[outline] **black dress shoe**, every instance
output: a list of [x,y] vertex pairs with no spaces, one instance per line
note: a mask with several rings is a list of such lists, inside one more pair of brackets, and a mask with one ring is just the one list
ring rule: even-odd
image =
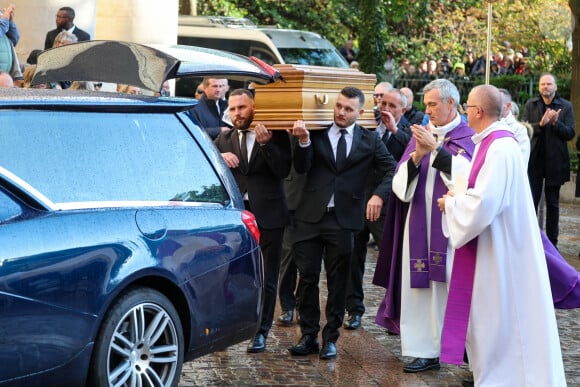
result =
[[409,373],[414,373],[421,372],[429,370],[439,370],[440,368],[439,358],[429,358],[431,359],[423,358],[416,358],[410,363],[404,366],[404,372]]
[[319,354],[320,359],[326,360],[331,359],[336,357],[337,353],[336,347],[335,343],[331,342],[325,342],[322,349],[320,352],[320,356]]
[[361,315],[357,314],[353,314],[348,317],[344,324],[345,329],[353,330],[357,329],[361,327]]
[[291,310],[289,311],[284,311],[277,319],[277,321],[278,325],[287,326],[289,326],[293,324],[293,311]]
[[299,356],[305,356],[309,354],[314,354],[319,352],[319,345],[318,340],[315,336],[307,335],[303,335],[298,344],[293,346],[288,349],[292,355]]
[[257,353],[264,352],[266,347],[266,338],[263,334],[259,333],[257,334],[256,334],[254,339],[250,342],[247,348],[247,352],[250,353]]

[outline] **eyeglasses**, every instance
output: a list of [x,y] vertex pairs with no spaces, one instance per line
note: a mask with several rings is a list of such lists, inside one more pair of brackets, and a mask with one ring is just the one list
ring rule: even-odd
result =
[[377,94],[373,94],[374,97],[377,98],[381,98],[385,95],[381,93]]
[[94,83],[93,85],[95,86],[93,87],[100,88],[102,87],[102,83]]
[[462,106],[464,111],[467,112],[467,109],[470,108],[475,107],[479,109],[480,109],[480,107],[476,105],[469,105],[466,103],[465,102]]
[[200,89],[196,90],[196,94],[202,94],[205,92],[202,90],[198,90]]

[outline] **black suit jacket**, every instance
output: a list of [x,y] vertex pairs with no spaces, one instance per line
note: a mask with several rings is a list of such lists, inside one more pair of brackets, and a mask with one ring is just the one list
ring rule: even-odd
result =
[[[44,49],[52,48],[54,44],[55,37],[63,30],[61,29],[56,29],[49,31],[46,35]],[[90,34],[79,28],[75,26],[74,31],[73,29],[73,34],[77,36],[79,42],[82,41],[86,41],[90,40]]]
[[386,131],[382,138],[382,139],[390,152],[397,162],[400,160],[412,136],[410,128],[410,124],[408,120],[403,116],[402,116],[397,125],[398,129],[396,135],[387,134],[391,132]]
[[377,133],[355,125],[354,129],[352,146],[345,163],[341,170],[337,170],[334,156],[328,136],[328,130],[314,130],[310,132],[311,144],[307,147],[301,147],[298,143],[294,148],[294,167],[298,173],[307,173],[307,181],[305,185],[300,203],[296,211],[296,219],[302,221],[310,223],[318,223],[324,215],[330,198],[334,193],[335,215],[340,226],[344,229],[361,230],[364,225],[366,202],[365,188],[368,176],[372,172],[382,177],[381,183],[376,187],[373,193],[383,198],[387,197],[391,189],[392,175],[395,167],[394,162],[387,149]]
[[[247,191],[251,209],[255,216],[259,226],[268,229],[285,227],[289,222],[289,215],[283,188],[283,181],[290,171],[291,163],[291,156],[290,141],[288,135],[285,131],[275,130],[269,143],[261,145],[256,142],[253,147],[247,171],[240,167],[231,169],[233,175],[242,195]],[[214,142],[221,153],[230,152],[235,154],[241,159],[239,135],[237,128],[229,131],[220,133]]]

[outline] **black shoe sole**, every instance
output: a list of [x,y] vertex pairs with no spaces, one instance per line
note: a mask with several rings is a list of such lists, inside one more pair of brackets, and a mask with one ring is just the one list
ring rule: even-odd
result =
[[307,351],[297,351],[292,347],[287,349],[289,351],[291,355],[296,356],[307,356],[311,354],[318,354],[320,350],[318,349],[313,349],[311,348]]
[[416,373],[423,372],[431,370],[439,370],[440,368],[440,364],[434,364],[418,369],[411,369],[404,367],[403,370],[406,373]]
[[265,351],[265,347],[263,348],[247,348],[247,352],[250,353],[260,353]]

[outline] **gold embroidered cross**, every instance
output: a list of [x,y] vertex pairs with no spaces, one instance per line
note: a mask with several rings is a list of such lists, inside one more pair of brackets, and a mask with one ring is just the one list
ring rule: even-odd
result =
[[434,260],[435,264],[440,265],[442,261],[442,257],[438,251],[433,257],[433,262]]
[[415,262],[414,267],[417,270],[415,271],[421,272],[425,267],[426,266],[421,259],[420,259]]

